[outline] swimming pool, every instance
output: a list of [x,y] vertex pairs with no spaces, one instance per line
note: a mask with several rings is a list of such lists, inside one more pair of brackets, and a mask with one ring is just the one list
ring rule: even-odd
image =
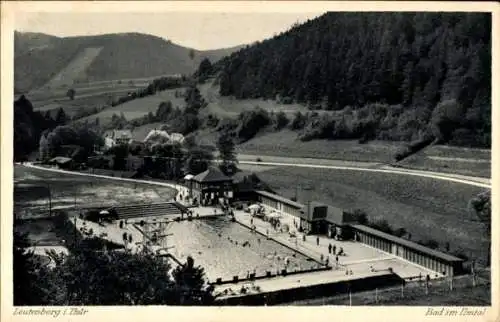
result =
[[[207,218],[190,221],[173,222],[166,232],[174,235],[168,237],[168,246],[175,246],[170,251],[175,257],[184,262],[189,255],[193,257],[196,265],[200,265],[204,268],[208,279],[213,282],[218,278],[225,280],[232,279],[236,274],[241,278],[246,278],[248,273],[255,272],[257,276],[264,275],[269,270],[274,273],[286,267],[288,271],[302,270],[319,267],[317,263],[309,258],[290,249],[272,240],[268,240],[264,236],[254,233],[245,227],[226,218]],[[286,263],[288,258],[288,266]]]

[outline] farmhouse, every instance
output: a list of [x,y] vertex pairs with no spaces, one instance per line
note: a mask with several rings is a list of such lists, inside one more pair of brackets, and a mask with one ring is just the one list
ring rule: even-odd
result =
[[222,200],[231,200],[233,197],[233,192],[232,179],[223,174],[220,170],[214,167],[209,167],[207,170],[193,177],[187,176],[184,179],[189,182],[190,191],[190,195],[204,205],[212,205],[216,204]]
[[145,143],[166,143],[170,141],[170,136],[166,131],[162,130],[152,129],[147,135],[144,140]]
[[185,139],[185,138],[182,134],[178,133],[171,133],[170,136],[170,142],[175,143],[183,144]]
[[114,130],[110,132],[105,133],[104,142],[106,148],[110,148],[116,145],[124,144],[128,144],[132,142],[132,134],[130,130]]
[[163,130],[152,129],[145,138],[144,141],[146,143],[176,143],[181,144],[183,143],[185,139],[183,135],[179,133],[173,133],[169,134],[167,131]]

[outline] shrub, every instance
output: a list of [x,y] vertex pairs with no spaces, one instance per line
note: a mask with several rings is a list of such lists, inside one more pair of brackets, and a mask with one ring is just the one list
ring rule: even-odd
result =
[[428,239],[430,240],[423,240],[419,241],[419,244],[421,244],[432,249],[437,249],[439,247],[439,243],[436,241],[432,239]]
[[401,227],[402,228],[399,228],[395,230],[394,229],[393,235],[397,236],[398,237],[403,237],[407,232],[405,228]]
[[239,124],[236,130],[236,133],[241,142],[247,141],[252,138],[262,129],[267,126],[271,123],[271,119],[268,112],[260,107],[257,107],[250,111],[244,111],[240,114],[238,118]]
[[352,211],[352,214],[354,218],[358,223],[362,225],[366,225],[368,222],[368,218],[367,213],[362,210],[358,209],[354,209],[356,210]]
[[280,130],[288,125],[289,121],[289,120],[286,115],[282,110],[275,115],[274,126],[274,127],[276,130]]
[[389,223],[386,220],[382,219],[384,220],[379,220],[369,223],[369,226],[373,228],[389,234],[393,234],[393,230]]
[[299,111],[299,112],[296,113],[291,123],[291,126],[292,130],[298,130],[302,129],[306,125],[307,119],[307,117]]

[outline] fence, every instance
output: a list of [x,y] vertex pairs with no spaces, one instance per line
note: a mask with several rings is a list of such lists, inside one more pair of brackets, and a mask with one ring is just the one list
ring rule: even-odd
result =
[[321,298],[299,301],[289,304],[294,305],[343,305],[347,306],[370,305],[431,305],[435,304],[448,305],[491,305],[490,284],[489,271],[485,270],[472,275],[455,276],[454,278],[447,278],[432,280],[427,283],[424,279],[417,281],[407,282],[395,287],[381,288],[363,292],[342,294]]

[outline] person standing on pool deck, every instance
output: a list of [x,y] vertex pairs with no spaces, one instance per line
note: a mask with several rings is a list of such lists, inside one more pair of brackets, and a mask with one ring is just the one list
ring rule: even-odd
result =
[[332,252],[334,254],[336,254],[336,245],[333,245]]
[[332,247],[331,242],[328,246],[328,251],[330,255],[332,252]]
[[319,237],[318,236],[316,240],[318,247],[319,245]]

